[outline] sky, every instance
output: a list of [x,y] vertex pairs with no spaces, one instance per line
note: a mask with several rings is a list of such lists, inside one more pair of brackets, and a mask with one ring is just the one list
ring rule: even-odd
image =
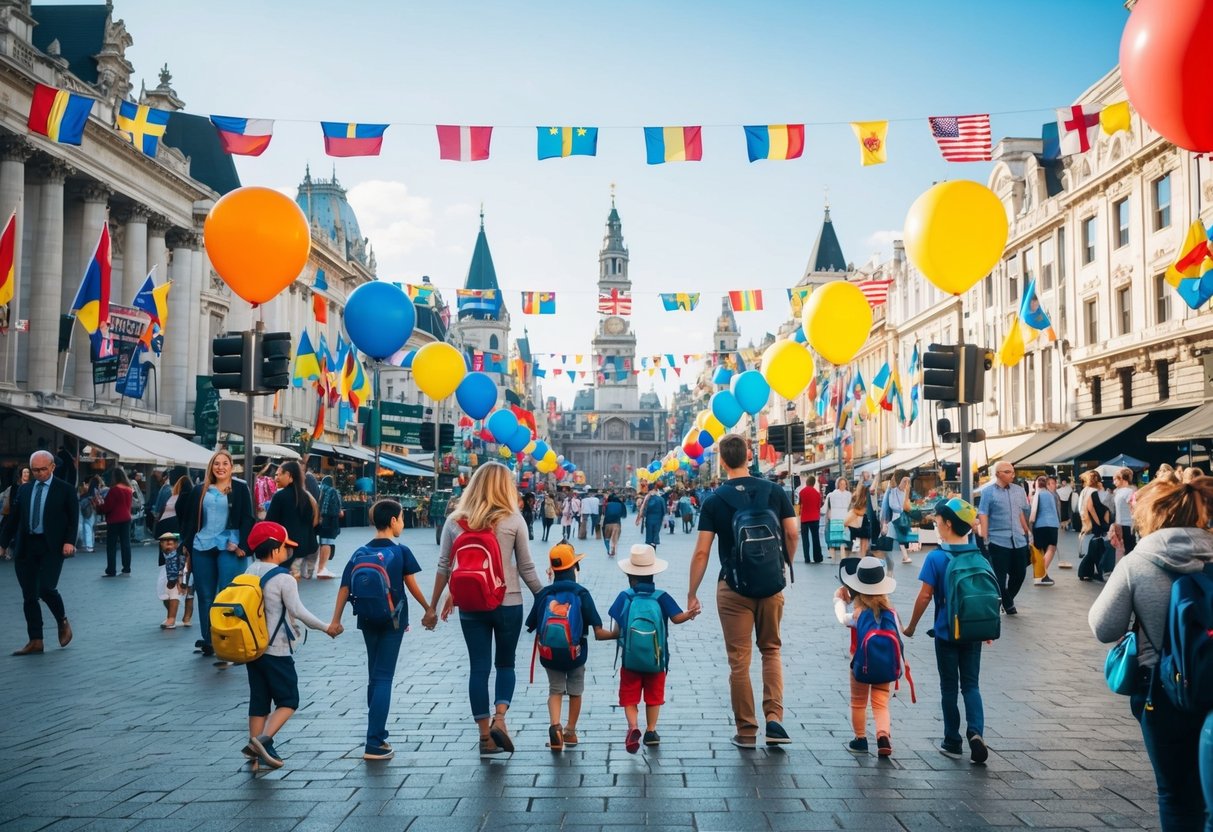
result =
[[[149,89],[166,62],[187,112],[277,119],[272,145],[258,158],[236,157],[242,183],[295,191],[309,163],[314,176],[338,177],[377,256],[379,278],[412,283],[427,274],[451,301],[466,277],[483,205],[487,237],[517,337],[525,324],[536,353],[588,353],[596,325],[597,260],[614,186],[629,255],[639,355],[708,351],[723,292],[764,288],[766,312],[738,314],[743,343],[758,340],[789,317],[785,291],[803,275],[828,202],[845,257],[856,264],[888,257],[912,200],[937,180],[967,178],[986,183],[992,163],[944,163],[928,131],[926,116],[991,112],[994,137],[1040,135],[1040,126],[1114,67],[1127,13],[1119,0],[801,2],[481,2],[266,0],[193,4],[187,17],[159,0],[113,0],[135,42],[126,54]],[[331,159],[323,153],[319,120],[391,123],[379,158]],[[642,126],[703,125],[703,162],[647,166]],[[742,124],[806,123],[806,152],[794,161],[747,161]],[[494,125],[491,159],[476,164],[439,161],[434,124]],[[598,156],[537,161],[536,125],[599,126]],[[863,169],[848,121],[889,119],[888,164]],[[521,290],[557,291],[556,316],[521,316]],[[704,297],[695,313],[664,313],[656,293],[662,291],[700,291]],[[580,386],[550,376],[543,391],[567,403]],[[641,376],[641,389],[670,394],[679,382],[672,374],[666,383]]]

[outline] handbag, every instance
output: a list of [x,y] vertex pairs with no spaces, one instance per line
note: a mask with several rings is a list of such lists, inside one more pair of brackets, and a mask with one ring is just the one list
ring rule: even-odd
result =
[[872,548],[877,551],[886,552],[892,552],[896,543],[893,538],[887,535],[881,535],[876,539],[872,545]]
[[[1129,631],[1110,649],[1105,660],[1105,679],[1109,688],[1113,693],[1130,696],[1137,692],[1139,672],[1137,633],[1138,623],[1135,619]],[[1142,634],[1146,635],[1143,627]]]
[[854,529],[858,529],[862,527],[865,515],[863,512],[852,509],[844,520],[843,525],[848,528]]
[[904,511],[893,520],[893,525],[900,534],[907,534],[911,529],[912,525],[910,517],[908,513]]
[[1044,555],[1041,549],[1031,544],[1029,547],[1034,578],[1040,579],[1046,576],[1046,570],[1044,560]]

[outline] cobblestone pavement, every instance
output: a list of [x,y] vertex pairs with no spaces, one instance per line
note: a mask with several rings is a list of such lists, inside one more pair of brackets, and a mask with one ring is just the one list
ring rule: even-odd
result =
[[[1004,619],[1003,638],[983,653],[982,681],[991,757],[986,768],[945,758],[934,749],[942,733],[931,641],[919,635],[907,647],[920,698],[913,706],[905,686],[893,702],[894,757],[887,761],[848,754],[847,635],[832,617],[833,567],[798,565],[784,620],[786,727],[795,743],[780,751],[742,751],[732,746],[726,667],[712,591],[703,592],[704,616],[672,629],[672,659],[659,748],[627,755],[611,645],[592,644],[580,746],[556,757],[546,750],[546,683],[526,681],[531,643],[525,633],[518,649],[519,683],[509,718],[518,751],[510,758],[480,761],[466,695],[466,654],[455,619],[430,634],[419,628],[416,605],[397,670],[390,729],[397,756],[384,764],[361,760],[365,715],[363,645],[347,611],[347,632],[335,642],[314,631],[297,656],[303,705],[276,741],[286,767],[253,776],[239,754],[246,732],[246,678],[240,667],[220,671],[191,651],[199,628],[160,631],[153,549],[140,547],[131,579],[102,580],[103,554],[81,555],[66,564],[61,585],[76,638],[66,650],[51,646],[45,655],[10,659],[8,652],[24,643],[24,625],[11,562],[0,565],[0,703],[0,830],[387,830],[411,832],[530,829],[806,830],[811,829],[916,830],[1005,827],[1065,829],[1157,828],[1153,777],[1126,699],[1109,694],[1101,678],[1104,649],[1092,641],[1085,613],[1099,586],[1079,583],[1072,570],[1058,572],[1055,589],[1024,587],[1017,617]],[[583,577],[603,612],[627,581],[597,541],[587,540]],[[684,604],[692,536],[677,532],[659,550],[672,566],[658,581]],[[423,567],[422,587],[430,588],[436,556],[432,529],[404,533]],[[304,583],[303,600],[321,619],[329,618],[336,581]],[[915,568],[898,566],[896,603],[907,617],[918,587]],[[339,539],[340,563],[369,534],[348,528]],[[625,525],[624,545],[640,539],[636,528]],[[548,544],[535,543],[537,558],[545,558]]]

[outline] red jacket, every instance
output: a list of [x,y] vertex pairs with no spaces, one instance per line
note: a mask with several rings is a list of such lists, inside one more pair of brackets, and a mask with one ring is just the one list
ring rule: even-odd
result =
[[131,511],[133,492],[130,487],[119,484],[110,488],[98,507],[98,511],[105,515],[107,524],[112,524],[132,521]]
[[800,513],[800,522],[820,521],[820,512],[822,504],[822,497],[820,492],[815,486],[805,486],[799,491]]

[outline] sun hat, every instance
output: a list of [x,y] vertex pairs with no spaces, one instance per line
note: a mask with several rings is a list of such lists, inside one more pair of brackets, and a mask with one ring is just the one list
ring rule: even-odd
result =
[[277,523],[266,521],[260,521],[253,526],[248,537],[248,541],[250,548],[255,550],[267,541],[274,541],[280,545],[284,544],[290,547],[297,547],[298,545],[295,541],[291,540],[285,527]]
[[555,571],[563,571],[571,568],[585,557],[585,554],[576,554],[574,548],[570,543],[562,541],[553,546],[549,552],[550,567]]
[[179,541],[180,537],[179,533],[175,532],[164,532],[157,538],[162,541],[165,540],[170,540]]
[[884,561],[877,558],[868,556],[861,559],[854,572],[850,573],[840,569],[840,576],[844,585],[856,592],[863,595],[884,595],[892,593],[896,588],[896,581],[887,575]]
[[970,503],[958,497],[954,497],[936,504],[935,514],[947,519],[956,533],[962,535],[967,534],[971,529],[977,516],[977,509]]
[[630,548],[629,557],[622,559],[617,562],[620,569],[630,575],[645,576],[654,575],[664,571],[668,568],[668,562],[656,557],[656,551],[653,546],[646,544],[635,544]]
[[845,584],[843,577],[844,573],[848,575],[854,575],[859,565],[862,558],[858,557],[844,557],[839,561],[838,576],[839,582]]

